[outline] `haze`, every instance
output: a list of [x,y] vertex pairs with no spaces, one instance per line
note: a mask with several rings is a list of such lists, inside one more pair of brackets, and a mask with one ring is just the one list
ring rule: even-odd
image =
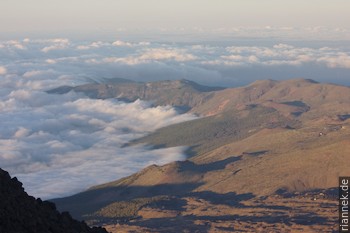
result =
[[297,0],[292,1],[270,0],[240,0],[236,1],[226,0],[217,1],[187,0],[174,1],[170,0],[150,0],[146,1],[138,0],[106,0],[102,1],[90,0],[76,0],[72,1],[64,0],[34,0],[30,1],[10,0],[2,0],[0,4],[1,11],[0,20],[0,26],[2,33],[25,33],[34,32],[42,34],[48,33],[87,32],[93,33],[112,32],[123,30],[137,30],[141,31],[154,30],[210,30],[222,28],[253,27],[322,27],[335,28],[339,30],[350,29],[350,17],[348,13],[350,6],[349,1],[341,0],[328,1],[322,0],[311,0],[307,1]]

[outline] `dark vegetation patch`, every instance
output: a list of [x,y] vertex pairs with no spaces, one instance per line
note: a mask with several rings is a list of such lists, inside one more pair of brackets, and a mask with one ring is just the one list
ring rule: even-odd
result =
[[350,118],[350,114],[344,114],[342,115],[338,115],[338,118],[342,121],[344,121]]
[[295,120],[289,119],[279,114],[275,109],[260,106],[256,106],[250,110],[247,116],[241,117],[239,111],[231,111],[225,112],[219,115],[202,118],[190,121],[172,125],[162,128],[151,134],[125,145],[126,146],[142,143],[150,144],[157,148],[167,147],[184,146],[190,147],[191,156],[204,153],[215,149],[230,142],[241,140],[251,135],[264,128],[290,127],[295,128],[299,127],[299,122]]
[[289,101],[285,102],[282,102],[282,104],[293,106],[298,107],[308,107],[308,105],[301,101]]

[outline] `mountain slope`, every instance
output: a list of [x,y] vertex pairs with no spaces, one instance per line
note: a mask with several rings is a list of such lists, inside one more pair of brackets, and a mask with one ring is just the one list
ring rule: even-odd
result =
[[[153,133],[142,138],[136,140],[130,144],[143,143],[165,147],[184,145],[188,146],[193,150],[190,154],[194,155],[207,152],[231,141],[243,138],[257,132],[262,129],[267,128],[285,127],[286,128],[300,128],[304,126],[323,124],[326,126],[329,124],[340,124],[343,120],[347,119],[350,111],[350,88],[336,85],[326,84],[320,84],[310,80],[298,79],[279,82],[270,80],[257,81],[245,87],[229,89],[213,92],[212,97],[205,102],[198,106],[194,107],[191,111],[208,117],[206,117],[189,122],[185,122],[160,129]],[[224,125],[225,130],[219,125]]]
[[92,98],[100,98],[104,99],[109,98],[116,98],[125,101],[134,101],[138,99],[153,101],[155,105],[170,105],[179,107],[184,110],[188,110],[201,103],[210,96],[212,91],[216,91],[224,88],[203,86],[194,82],[187,80],[177,80],[173,81],[162,81],[145,83],[139,82],[96,83],[81,85],[82,86],[71,87],[65,86],[46,91],[51,94],[63,94],[72,91],[83,93]]
[[265,128],[274,128],[278,127],[289,128],[293,128],[300,127],[300,123],[298,120],[291,118],[285,116],[275,109],[271,107],[267,107],[259,105],[250,105],[243,109],[226,111],[213,116],[204,117],[199,119],[168,126],[160,129],[142,138],[133,141],[128,145],[133,145],[139,143],[144,143],[152,145],[156,147],[164,147],[187,146],[191,149],[188,150],[189,155],[196,155],[208,152],[228,143],[241,140]]
[[117,231],[121,229],[136,229],[144,231],[169,232],[189,231],[216,232],[232,229],[255,231],[249,226],[249,222],[261,227],[260,232],[332,232],[337,217],[336,211],[337,207],[335,197],[338,177],[350,174],[349,160],[350,156],[350,88],[328,84],[322,84],[303,79],[276,82],[271,80],[259,81],[245,87],[213,91],[202,101],[192,107],[190,111],[201,114],[203,118],[166,127],[134,142],[166,147],[182,145],[190,146],[192,155],[187,161],[175,162],[162,166],[151,166],[131,176],[95,187],[70,197],[53,200],[61,210],[70,210],[74,216],[93,222],[105,222],[110,224],[114,221],[124,221],[124,227],[114,226]]
[[[196,156],[187,161],[175,162],[162,166],[151,166],[129,177],[113,182],[94,187],[87,191],[68,198],[54,200],[61,209],[67,209],[89,221],[111,224],[115,221],[122,221],[127,232],[137,226],[138,231],[149,232],[179,232],[183,231],[220,232],[233,229],[252,232],[251,224],[262,227],[261,232],[289,232],[294,228],[293,232],[333,232],[337,215],[336,189],[339,175],[349,175],[350,134],[348,130],[349,122],[347,122],[344,129],[329,132],[324,136],[319,136],[316,129],[289,130],[280,128],[263,130],[245,139],[225,145],[211,152]],[[119,225],[114,227],[117,233],[121,229]],[[123,206],[124,212],[120,211]]]
[[139,99],[153,101],[155,105],[168,105],[177,106],[203,116],[210,116],[218,114],[222,112],[245,108],[246,105],[257,104],[269,107],[273,107],[287,115],[300,113],[304,119],[313,119],[317,118],[321,115],[344,115],[350,108],[350,88],[332,84],[320,83],[307,79],[294,79],[285,81],[263,80],[256,81],[248,86],[235,88],[226,88],[208,87],[186,80],[164,81],[145,83],[125,82],[102,84],[95,83],[72,87],[63,86],[48,91],[48,93],[62,94],[70,91],[81,92],[92,98],[116,98],[127,101],[132,101]]
[[68,213],[64,213],[60,214],[56,209],[54,204],[46,201],[42,201],[29,196],[25,193],[21,183],[15,178],[11,178],[7,172],[1,169],[0,170],[0,232],[13,233],[27,233],[31,232],[40,233],[59,233],[63,232],[70,233],[89,233],[87,232],[96,233],[108,233],[102,228],[89,228],[85,223],[74,220],[71,217]]

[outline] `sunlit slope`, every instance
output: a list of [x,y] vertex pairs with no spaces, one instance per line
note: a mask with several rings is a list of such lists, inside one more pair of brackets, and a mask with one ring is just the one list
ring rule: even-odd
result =
[[159,147],[189,146],[188,155],[192,156],[204,153],[210,151],[233,141],[238,141],[251,135],[265,128],[274,128],[278,127],[285,128],[298,128],[301,124],[298,120],[292,117],[285,116],[274,108],[257,105],[247,105],[244,109],[236,110],[229,110],[213,116],[204,117],[199,119],[168,126],[160,129],[153,133],[140,139],[133,141],[131,145],[138,143],[144,143]]
[[324,125],[294,129],[277,128],[271,129],[264,129],[244,139],[227,144],[207,153],[201,154],[183,162],[175,162],[162,166],[151,166],[133,175],[117,181],[94,187],[87,191],[68,198],[55,200],[60,209],[68,209],[77,217],[85,216],[88,220],[87,214],[92,214],[113,203],[122,201],[127,202],[142,199],[142,203],[149,204],[156,200],[175,196],[182,197],[194,195],[201,195],[208,192],[218,194],[233,193],[245,195],[249,193],[254,196],[268,196],[276,192],[299,192],[336,187],[339,175],[346,175],[350,173],[349,163],[350,155],[350,122],[342,122],[341,124],[328,126]]
[[207,115],[214,115],[220,112],[229,110],[230,109],[236,109],[248,104],[265,104],[270,105],[275,104],[276,108],[279,108],[278,104],[289,105],[289,106],[309,108],[302,116],[304,119],[315,118],[319,117],[321,115],[330,115],[343,114],[349,111],[350,107],[350,88],[348,87],[331,84],[317,83],[311,80],[303,79],[291,79],[293,80],[282,81],[264,80],[255,82],[249,85],[244,87],[227,89],[215,92],[207,102],[193,108],[192,111]]
[[350,109],[350,88],[343,86],[325,83],[318,83],[312,80],[299,78],[284,81],[266,80],[258,80],[247,86],[235,88],[220,88],[203,86],[194,82],[186,80],[164,81],[141,83],[124,80],[116,82],[87,84],[74,87],[61,87],[47,91],[50,93],[62,94],[71,91],[83,93],[92,98],[116,98],[127,101],[133,101],[137,99],[148,100],[152,101],[157,105],[170,105],[179,107],[183,110],[202,115],[203,116],[211,116],[223,112],[245,108],[247,105],[256,104],[275,108],[286,116],[291,115],[300,117],[303,119],[314,119],[323,116],[330,116],[346,114]]
[[[327,84],[319,84],[309,80],[298,79],[281,82],[271,81],[260,81],[243,88],[221,90],[214,93],[212,97],[190,111],[203,114],[201,119],[166,127],[137,141],[163,147],[183,145],[190,147],[188,161],[175,162],[162,166],[151,166],[133,175],[119,180],[93,187],[85,192],[55,201],[61,210],[69,210],[76,216],[95,221],[99,215],[103,217],[115,213],[114,218],[125,217],[125,212],[128,217],[136,217],[142,208],[165,202],[175,205],[181,200],[192,198],[199,202],[203,199],[214,202],[230,194],[233,198],[270,196],[276,193],[292,193],[337,187],[338,176],[350,174],[349,160],[350,156],[350,88]],[[128,210],[120,213],[119,208]]]

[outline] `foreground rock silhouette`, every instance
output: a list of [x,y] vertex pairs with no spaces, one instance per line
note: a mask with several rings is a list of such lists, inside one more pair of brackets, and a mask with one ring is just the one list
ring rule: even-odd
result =
[[36,199],[25,192],[21,182],[18,181],[16,177],[12,178],[8,173],[0,168],[0,232],[7,233],[63,233],[61,232],[70,233],[108,233],[105,229],[98,227],[89,228],[84,222],[80,222],[73,219],[68,212],[60,213],[56,210],[55,204],[47,201],[43,201],[40,199]]

